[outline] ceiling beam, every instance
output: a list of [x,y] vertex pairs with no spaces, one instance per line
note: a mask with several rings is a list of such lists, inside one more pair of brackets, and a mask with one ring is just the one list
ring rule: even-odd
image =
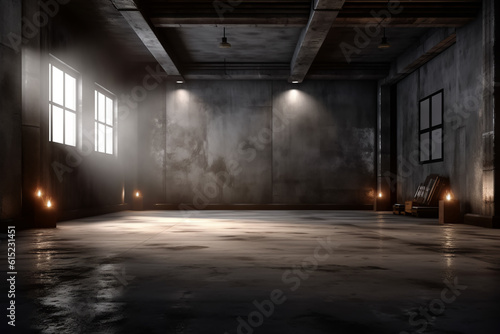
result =
[[334,21],[338,15],[340,10],[346,0],[314,0],[309,20],[300,37],[297,45],[290,65],[291,69],[290,75],[288,79],[289,82],[302,82],[307,74],[318,52],[331,28]]
[[251,18],[225,18],[222,22],[220,19],[216,18],[176,17],[156,17],[151,19],[152,24],[156,27],[161,28],[197,27],[275,27],[305,27],[308,21],[307,17],[303,18],[299,17],[291,17],[259,18],[255,17]]
[[[461,27],[473,21],[476,17],[421,17],[403,18],[393,17],[384,20],[384,26],[391,28],[428,28],[451,27],[456,28]],[[368,25],[377,25],[381,22],[380,18],[372,17],[363,17],[355,18],[337,17],[333,26],[333,28],[340,27],[349,27],[351,28],[358,27],[362,28]]]
[[435,31],[431,31],[422,37],[421,38],[419,43],[413,46],[400,56],[391,64],[391,68],[387,77],[382,81],[382,85],[387,85],[396,83],[403,79],[428,62],[436,57],[451,46],[456,43],[456,29],[450,28],[443,28]]
[[143,43],[167,74],[168,76],[172,76],[176,79],[181,80],[183,79],[181,74],[174,62],[161,43],[151,27],[143,15],[139,10],[134,0],[111,0],[113,4],[125,19]]

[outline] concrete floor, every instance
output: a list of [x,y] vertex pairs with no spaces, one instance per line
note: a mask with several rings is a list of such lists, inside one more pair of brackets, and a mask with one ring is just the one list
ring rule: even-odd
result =
[[[383,213],[341,211],[204,211],[186,219],[178,212],[164,211],[124,212],[60,223],[57,229],[20,231],[17,237],[17,333],[295,333],[500,333],[500,231],[462,225],[440,225],[435,219],[419,219]],[[2,263],[7,252],[2,248]],[[2,294],[8,289],[3,281]]]

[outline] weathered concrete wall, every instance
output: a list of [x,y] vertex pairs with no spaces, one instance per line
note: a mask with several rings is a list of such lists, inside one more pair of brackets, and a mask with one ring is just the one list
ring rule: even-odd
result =
[[257,136],[263,128],[271,129],[272,101],[272,82],[236,81],[232,82],[212,81],[196,81],[180,86],[169,85],[167,90],[166,165],[166,203],[193,203],[200,206],[206,203],[270,203],[272,199],[272,168],[271,164],[272,146],[268,144],[259,146],[258,152],[255,148],[256,142],[250,138]]
[[[119,205],[123,203],[131,203],[133,193],[137,187],[137,101],[130,97],[134,87],[141,87],[141,73],[138,74],[140,78],[135,85],[135,73],[129,70],[120,62],[110,46],[90,27],[86,27],[87,22],[81,22],[66,11],[66,7],[61,7],[61,14],[54,18],[48,30],[48,52],[79,72],[80,76],[81,92],[79,103],[81,107],[78,125],[77,146],[73,147],[49,142],[45,139],[49,134],[44,130],[41,141],[43,156],[42,168],[44,177],[41,182],[48,190],[62,212],[72,211],[76,216],[83,211]],[[115,154],[111,155],[95,152],[94,147],[94,94],[97,83],[116,96],[117,110],[116,139]],[[40,110],[42,120],[47,120],[49,116],[45,107]],[[47,80],[46,73],[42,73],[41,81]],[[41,64],[45,64],[47,60],[43,59]]]
[[19,218],[22,214],[22,169],[21,164],[22,158],[21,121],[21,53],[12,44],[8,37],[12,34],[21,35],[21,6],[18,1],[0,0],[0,92],[0,137],[0,181],[0,220]]
[[[375,183],[375,161],[374,149],[376,121],[376,82],[359,82],[309,81],[297,86],[277,81],[189,81],[182,85],[167,84],[165,126],[161,125],[161,108],[155,107],[140,116],[146,118],[140,131],[141,145],[147,148],[147,143],[155,142],[141,162],[149,174],[142,178],[146,192],[153,193],[156,201],[161,201],[162,181],[165,186],[163,203],[185,203],[202,209],[206,204],[266,204],[277,203],[296,204],[317,203],[363,205],[372,203]],[[165,138],[164,146],[158,145],[161,138]],[[160,161],[165,148],[165,160]],[[157,170],[150,171],[152,164]]]
[[[41,188],[45,194],[51,198],[61,216],[76,216],[131,201],[132,193],[137,187],[137,105],[118,103],[117,152],[113,157],[94,152],[94,91],[96,82],[111,91],[121,100],[122,94],[130,95],[134,86],[139,86],[143,76],[147,74],[146,70],[139,73],[126,67],[103,34],[74,16],[74,12],[66,6],[61,5],[51,19],[35,26],[34,30],[21,30],[22,17],[25,23],[41,11],[37,1],[13,1],[1,0],[0,5],[0,87],[2,91],[0,98],[0,176],[0,219],[18,219],[20,228],[32,226],[34,196],[37,188]],[[73,147],[48,142],[48,72],[49,52],[81,73],[78,88],[80,92],[79,101],[77,146]],[[134,83],[139,76],[139,84]]]
[[275,83],[273,113],[274,118],[273,139],[273,199],[275,203],[322,203],[345,204],[373,204],[375,171],[376,87],[373,82],[342,81],[344,82],[312,81],[302,84],[296,89],[285,83]]
[[[457,43],[451,47],[399,83],[397,87],[398,95],[398,201],[401,202],[412,198],[418,184],[424,181],[427,175],[434,173],[450,178],[452,194],[461,201],[465,212],[483,213],[482,187],[482,146],[483,98],[483,64],[482,19],[479,18],[473,22],[457,30]],[[444,90],[444,161],[421,165],[419,161],[418,133],[419,119],[419,100],[442,89]]]

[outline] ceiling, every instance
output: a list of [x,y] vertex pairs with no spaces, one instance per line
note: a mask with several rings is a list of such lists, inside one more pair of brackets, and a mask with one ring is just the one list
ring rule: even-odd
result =
[[[350,73],[357,73],[356,78],[371,79],[382,79],[389,71],[390,63],[432,29],[447,27],[461,27],[476,18],[481,8],[481,0],[444,1],[426,0],[404,0],[398,1],[372,0],[249,0],[73,0],[69,5],[77,15],[94,21],[104,33],[122,46],[127,56],[136,63],[148,63],[156,61],[164,68],[167,75],[173,78],[194,79],[266,79],[271,78],[301,81],[310,78],[348,78]],[[224,26],[228,40],[233,46],[229,49],[219,49]],[[367,27],[375,32],[360,44],[354,43],[362,31],[366,32]],[[383,26],[390,45],[390,49],[378,49],[383,33]],[[345,47],[357,48],[349,54],[346,58]],[[376,13],[387,13],[391,9],[390,17],[384,17]]]

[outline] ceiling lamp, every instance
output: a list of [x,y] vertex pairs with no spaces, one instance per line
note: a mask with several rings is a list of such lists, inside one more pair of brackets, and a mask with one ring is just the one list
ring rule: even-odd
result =
[[231,44],[227,42],[227,39],[225,35],[225,26],[224,28],[224,33],[222,38],[222,42],[219,44],[219,48],[231,48]]
[[384,27],[383,33],[383,37],[381,42],[378,46],[379,49],[387,49],[391,47],[391,46],[388,42],[385,32],[385,28]]

